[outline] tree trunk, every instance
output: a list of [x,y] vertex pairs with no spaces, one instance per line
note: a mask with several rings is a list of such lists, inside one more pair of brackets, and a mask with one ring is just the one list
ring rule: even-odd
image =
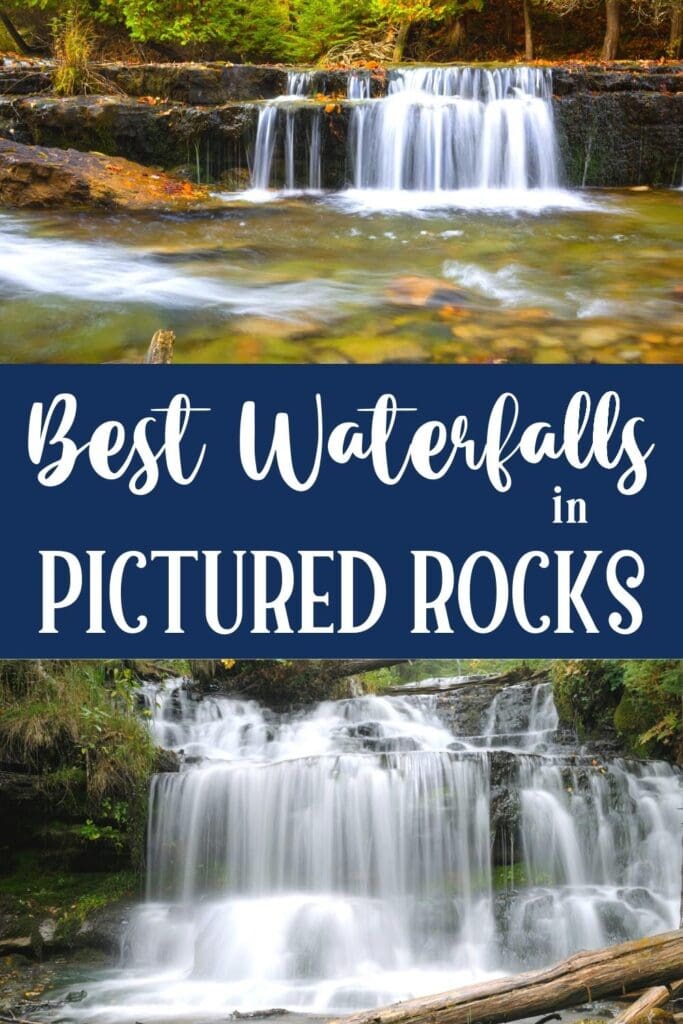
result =
[[446,44],[449,52],[455,55],[460,54],[463,50],[465,46],[467,33],[465,20],[463,16],[456,18],[451,18],[448,23],[446,29]]
[[668,50],[668,56],[673,59],[679,59],[683,40],[683,2],[680,0],[674,0],[671,13],[671,23],[670,40]]
[[676,982],[680,977],[683,960],[683,929],[593,951],[583,951],[551,967],[431,996],[394,1004],[387,1007],[354,1014],[343,1019],[344,1024],[443,1024],[502,1024],[507,1021],[536,1016],[597,1000],[622,996],[630,990]]
[[523,0],[524,29],[525,31],[525,59],[529,61],[533,60],[534,54],[533,33],[530,6],[530,0]]
[[683,983],[671,986],[657,986],[647,990],[625,1010],[612,1020],[612,1024],[634,1024],[640,1018],[647,1018],[647,1014],[653,1009],[664,1006],[672,998],[683,990]]
[[369,659],[360,659],[356,660],[345,660],[321,662],[321,666],[326,672],[329,679],[342,679],[378,669],[406,663],[408,659],[385,659],[381,660]]
[[0,21],[20,52],[25,55],[42,55],[46,53],[46,48],[38,47],[28,44],[6,13],[0,11]]
[[602,55],[602,60],[607,61],[612,61],[617,59],[619,43],[620,27],[620,0],[605,0],[606,14],[606,30],[603,44]]
[[393,58],[393,63],[400,63],[403,58],[408,37],[411,25],[410,21],[406,20],[399,25],[394,45]]
[[503,12],[504,22],[504,39],[506,47],[509,50],[513,48],[513,26],[512,9],[510,3],[505,3]]

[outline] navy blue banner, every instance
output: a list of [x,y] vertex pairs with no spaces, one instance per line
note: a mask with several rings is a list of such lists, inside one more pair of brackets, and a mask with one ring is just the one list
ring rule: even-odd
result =
[[681,367],[378,366],[358,367],[271,366],[79,367],[0,367],[0,407],[2,495],[0,646],[1,657],[545,657],[680,657],[683,653],[681,624],[680,423]]

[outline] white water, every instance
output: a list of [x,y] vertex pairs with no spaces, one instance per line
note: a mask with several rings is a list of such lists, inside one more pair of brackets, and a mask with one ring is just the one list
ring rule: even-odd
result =
[[351,134],[352,179],[356,189],[412,190],[425,193],[468,189],[494,189],[522,190],[532,187],[551,190],[559,185],[551,102],[551,73],[548,69],[514,68],[491,70],[462,67],[401,69],[390,74],[387,97],[357,106],[352,113]]
[[[287,76],[287,90],[286,94],[265,105],[259,115],[252,165],[251,186],[257,194],[266,190],[273,184],[276,159],[283,167],[283,187],[289,193],[304,189],[310,191],[320,191],[322,181],[322,111],[319,105],[308,105],[304,103],[312,86],[312,74],[305,72],[289,72]],[[305,169],[304,179],[300,181],[302,164]]]
[[[505,689],[483,712],[479,736],[456,736],[437,714],[454,697],[366,697],[322,705],[302,715],[278,717],[251,703],[218,698],[195,702],[178,686],[146,693],[155,740],[184,754],[182,773],[157,776],[152,785],[148,851],[148,897],[130,922],[124,941],[122,971],[90,989],[80,1010],[88,1021],[167,1020],[200,1014],[202,1020],[273,1006],[331,1014],[433,992],[550,961],[571,951],[676,927],[681,865],[680,778],[669,766],[575,757],[562,743],[549,685]],[[507,880],[496,879],[493,864],[495,806],[503,794],[519,800],[518,827],[502,828],[509,847]]]
[[[442,207],[533,210],[572,206],[572,201],[559,186],[559,168],[551,105],[552,77],[550,69],[520,67],[496,69],[461,67],[398,68],[389,72],[386,96],[372,98],[372,83],[368,74],[350,73],[347,80],[348,114],[348,187],[341,194],[353,208],[402,210]],[[270,187],[289,193],[321,189],[323,180],[320,105],[309,102],[316,83],[313,75],[299,72],[288,75],[287,94],[265,105],[260,112],[252,165],[252,198],[265,198]]]
[[13,217],[0,214],[0,298],[30,292],[91,303],[157,305],[165,308],[211,310],[226,316],[264,314],[284,320],[308,313],[313,305],[333,318],[341,305],[363,304],[366,300],[358,291],[342,283],[321,278],[260,284],[245,281],[238,262],[232,265],[227,260],[213,275],[193,264],[189,253],[187,264],[178,268],[168,265],[156,253],[126,245],[101,242],[96,245],[88,241],[69,241],[59,237],[37,237],[27,233],[26,224]]

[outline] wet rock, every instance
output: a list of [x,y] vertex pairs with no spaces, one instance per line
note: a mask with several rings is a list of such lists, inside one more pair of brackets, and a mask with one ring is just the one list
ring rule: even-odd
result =
[[93,912],[86,917],[70,940],[69,945],[77,949],[98,950],[102,952],[116,955],[120,953],[123,934],[135,905],[126,901],[109,905]]
[[402,736],[400,737],[388,737],[371,740],[367,740],[363,743],[364,748],[372,752],[383,753],[399,753],[412,752],[419,749],[418,743],[410,737]]
[[418,276],[406,276],[395,279],[388,285],[385,295],[387,301],[398,306],[413,306],[427,308],[458,307],[466,303],[467,299],[466,295],[446,281]]
[[157,748],[155,754],[154,769],[155,773],[162,773],[166,772],[173,773],[180,771],[181,759],[176,751],[163,748]]
[[379,738],[382,734],[382,728],[379,722],[363,722],[349,728],[349,735],[365,738]]
[[556,96],[564,96],[581,92],[596,93],[650,92],[683,92],[683,77],[680,63],[672,62],[667,64],[647,63],[632,66],[609,69],[602,65],[570,64],[553,66],[553,91]]
[[506,791],[515,783],[518,766],[518,755],[509,751],[496,750],[489,753],[490,776],[490,784],[493,791],[497,790]]
[[683,147],[683,92],[638,91],[577,92],[554,99],[554,111],[559,143],[569,184],[608,187],[622,187],[640,185],[670,186],[679,184],[680,172],[677,157]]
[[96,96],[56,97],[32,96],[18,99],[0,98],[0,129],[7,136],[43,146],[68,146],[87,151],[92,150],[114,156],[122,156],[141,163],[158,165],[168,168],[181,165],[197,180],[215,179],[227,168],[246,166],[247,142],[253,137],[259,110],[253,105],[231,104],[221,107],[197,107],[164,103],[152,103],[120,96]]
[[72,207],[91,206],[142,210],[188,208],[208,199],[204,191],[160,173],[153,173],[126,160],[110,160],[97,154],[29,146],[0,139],[0,202],[6,205],[20,207]]
[[456,690],[441,694],[437,694],[436,698],[439,715],[446,725],[457,736],[472,736],[480,734],[483,718],[491,702],[500,688],[490,684],[466,684]]
[[66,995],[65,1000],[68,1003],[75,1003],[82,1002],[87,996],[87,990],[78,990],[76,991],[71,991]]

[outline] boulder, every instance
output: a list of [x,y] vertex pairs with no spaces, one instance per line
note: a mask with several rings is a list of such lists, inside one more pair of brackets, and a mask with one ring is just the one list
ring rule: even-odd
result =
[[141,210],[190,208],[208,200],[206,191],[188,183],[119,158],[113,159],[99,154],[24,145],[16,142],[0,139],[0,203],[15,207],[32,208],[89,206]]

